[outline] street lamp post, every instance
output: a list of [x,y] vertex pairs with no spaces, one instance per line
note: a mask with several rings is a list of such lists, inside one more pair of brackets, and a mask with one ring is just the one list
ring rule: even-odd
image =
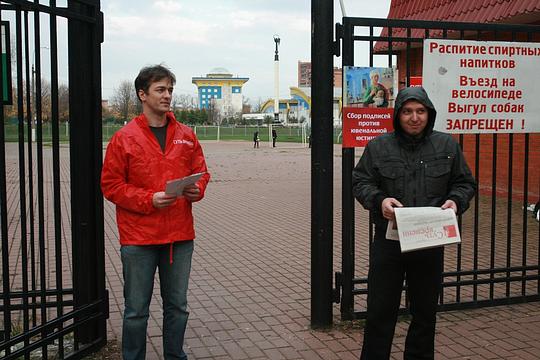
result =
[[[279,123],[279,58],[278,47],[280,43],[280,38],[278,34],[276,34],[273,36],[275,44],[274,68],[274,86],[275,84],[274,92],[275,96],[274,101],[274,124]],[[269,138],[270,146],[272,146],[272,124],[269,124]]]
[[279,59],[278,46],[280,43],[280,39],[279,35],[275,34],[274,37],[275,46],[274,67],[274,82],[275,86],[274,113],[274,122],[279,122]]

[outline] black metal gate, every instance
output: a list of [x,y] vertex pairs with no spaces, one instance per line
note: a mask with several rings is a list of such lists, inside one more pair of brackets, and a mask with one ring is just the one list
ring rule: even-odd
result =
[[100,48],[103,36],[103,23],[99,0],[75,0],[58,2],[7,0],[0,3],[0,19],[2,23],[2,69],[0,77],[3,87],[0,139],[0,203],[2,288],[0,295],[0,358],[80,358],[106,343],[106,320],[108,316],[108,296],[105,286],[103,222],[103,203],[99,185],[102,156],[101,127],[101,73]]
[[[529,179],[539,176],[538,168],[530,167],[530,155],[539,150],[540,137],[536,134],[510,134],[503,139],[498,134],[476,135],[459,135],[458,139],[463,149],[469,152],[474,160],[472,167],[475,178],[479,181],[482,171],[480,146],[491,148],[491,188],[481,193],[477,193],[469,211],[459,219],[463,241],[459,246],[445,250],[445,268],[438,310],[445,310],[496,305],[540,300],[540,234],[538,226],[527,211],[529,192],[535,192],[538,196],[538,189],[530,188]],[[409,85],[412,75],[421,75],[413,65],[421,56],[424,39],[430,38],[540,42],[540,26],[528,26],[358,18],[343,18],[343,25],[337,25],[337,35],[343,40],[343,66],[374,66],[374,58],[378,55],[391,68],[399,56],[398,69],[403,76],[401,86]],[[352,170],[355,164],[355,152],[353,148],[343,148],[342,153],[343,182],[342,271],[336,274],[336,292],[340,301],[342,319],[365,318],[366,310],[368,255],[373,233],[366,211],[356,204],[352,194]],[[497,194],[497,169],[508,172],[506,195]],[[520,185],[522,193],[516,200],[512,181],[517,172],[524,181]],[[502,142],[509,151],[504,165],[497,161],[498,146],[503,147]],[[355,49],[363,45],[369,49],[367,58],[361,59],[355,58]],[[523,163],[523,169],[516,169],[513,163],[518,160]],[[406,291],[402,303],[402,312],[406,311]],[[385,28],[381,35],[375,36],[375,29]],[[361,223],[355,229],[355,219]]]

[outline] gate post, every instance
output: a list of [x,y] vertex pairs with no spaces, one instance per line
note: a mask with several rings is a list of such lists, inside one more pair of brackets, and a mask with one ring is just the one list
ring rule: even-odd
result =
[[312,66],[312,106],[311,110],[312,122],[311,179],[311,327],[328,327],[332,325],[332,297],[333,293],[332,284],[333,258],[333,4],[333,0],[311,0],[312,12],[311,56]]
[[[354,208],[354,198],[352,192],[352,171],[354,167],[355,148],[342,148],[342,279],[341,283],[342,287],[342,293],[340,311],[342,320],[352,320],[353,316],[353,291],[355,235]],[[353,35],[353,27],[350,22],[349,18],[343,17],[343,27],[344,31],[343,38],[343,55],[342,66],[354,66]]]
[[94,304],[99,307],[92,312],[102,314],[75,330],[75,344],[85,344],[106,341],[106,320],[108,312],[108,302],[105,287],[103,204],[103,200],[100,188],[100,177],[102,161],[101,106],[101,72],[100,47],[103,40],[103,23],[99,0],[86,0],[86,2],[68,1],[68,8],[75,13],[95,19],[94,23],[75,19],[69,19],[68,26],[69,76],[69,98],[71,190],[72,233],[73,255],[73,281],[75,309]]

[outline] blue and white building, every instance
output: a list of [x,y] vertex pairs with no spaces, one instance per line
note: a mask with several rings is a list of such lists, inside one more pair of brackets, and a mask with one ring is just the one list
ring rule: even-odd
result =
[[198,105],[200,109],[208,109],[212,106],[219,114],[221,118],[241,115],[242,111],[243,100],[242,87],[250,78],[244,77],[234,77],[226,68],[214,68],[204,77],[192,77],[192,83],[196,85],[198,90]]

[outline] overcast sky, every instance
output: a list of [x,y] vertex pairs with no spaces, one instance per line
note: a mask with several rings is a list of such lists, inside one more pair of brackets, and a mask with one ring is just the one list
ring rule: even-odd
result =
[[[176,94],[196,94],[196,87],[191,82],[192,76],[205,76],[212,68],[225,67],[235,76],[248,77],[249,81],[243,86],[243,95],[254,101],[259,97],[265,100],[273,97],[274,85],[273,64],[274,46],[273,35],[278,33],[282,41],[279,48],[280,62],[280,97],[289,97],[289,86],[297,86],[297,61],[310,61],[310,50],[311,0],[155,0],[151,1],[133,0],[104,0],[101,5],[105,21],[105,38],[102,48],[103,98],[108,99],[121,81],[134,79],[142,66],[164,62],[177,76]],[[390,0],[344,0],[347,16],[387,18]],[[336,23],[342,18],[339,0],[334,0]],[[335,59],[335,64],[340,65],[340,59]]]

